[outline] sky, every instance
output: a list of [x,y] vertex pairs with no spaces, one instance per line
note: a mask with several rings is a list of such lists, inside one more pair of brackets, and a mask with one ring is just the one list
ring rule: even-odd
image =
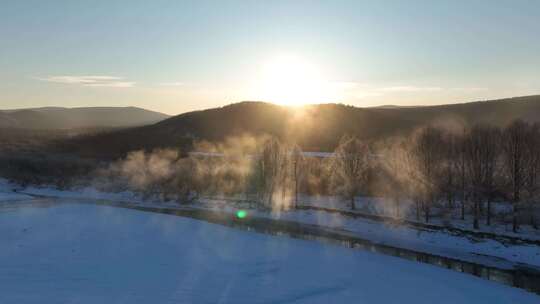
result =
[[245,100],[259,100],[288,104],[338,102],[357,106],[398,105],[430,105],[540,94],[540,1],[479,1],[420,1],[277,1],[146,1],[126,0],[108,1],[0,0],[0,109],[48,106],[136,106],[172,114],[224,105]]

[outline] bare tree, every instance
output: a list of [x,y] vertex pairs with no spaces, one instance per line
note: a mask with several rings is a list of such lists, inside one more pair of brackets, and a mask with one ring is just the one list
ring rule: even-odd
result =
[[292,174],[294,185],[294,208],[298,208],[298,202],[299,186],[301,181],[303,177],[303,171],[304,159],[303,154],[299,146],[295,144],[291,150],[291,166]]
[[447,133],[444,138],[443,167],[443,179],[441,187],[446,196],[447,204],[447,209],[454,210],[456,198],[456,193],[460,189],[459,184],[460,179],[459,177],[459,173],[461,157],[461,143],[462,139],[461,136],[453,133]]
[[408,161],[406,151],[403,140],[398,140],[389,144],[384,152],[382,157],[379,159],[381,167],[387,172],[384,184],[382,187],[384,192],[388,194],[394,202],[395,209],[394,213],[397,218],[401,217],[400,208],[400,202],[403,196],[408,194],[407,188],[409,179],[408,171],[409,173],[408,165],[410,164]]
[[200,195],[201,183],[193,173],[195,169],[196,164],[193,159],[189,158],[184,158],[179,160],[176,164],[176,173],[173,182],[174,187],[175,187],[178,199],[180,203],[190,203],[197,198],[198,195]]
[[361,192],[361,187],[365,185],[368,177],[369,170],[371,165],[370,158],[370,153],[368,145],[354,137],[345,135],[340,141],[340,143],[335,151],[334,164],[334,175],[342,185],[342,189],[347,198],[350,200],[351,208],[353,211],[355,208],[355,197]]
[[464,129],[460,136],[457,137],[455,143],[456,159],[454,163],[456,167],[457,177],[457,181],[456,183],[459,190],[460,196],[460,214],[461,220],[465,220],[465,213],[467,197],[467,191],[466,186],[467,182],[466,167],[465,139],[466,134],[466,130]]
[[533,228],[538,229],[535,216],[537,211],[536,206],[540,189],[540,124],[537,123],[529,127],[528,134],[528,143],[525,148],[526,157],[528,160],[528,164],[525,169],[525,175],[524,190],[526,197],[525,197],[527,205],[530,224]]
[[480,205],[483,199],[486,199],[488,206],[487,224],[490,225],[491,203],[492,197],[494,190],[494,181],[499,153],[498,144],[500,142],[499,131],[497,128],[486,126],[477,126],[472,128],[465,139],[465,152],[466,158],[465,166],[468,179],[470,182],[470,191],[472,195],[473,203],[473,214],[474,216],[473,225],[475,229],[479,228]]
[[421,129],[412,135],[412,141],[410,146],[409,157],[414,165],[411,169],[410,174],[412,179],[415,183],[415,187],[417,192],[416,196],[420,199],[422,209],[424,213],[425,222],[429,222],[431,208],[438,199],[440,192],[441,177],[442,173],[443,139],[443,131],[434,127],[429,126]]
[[491,225],[491,219],[492,215],[491,206],[495,194],[497,190],[496,180],[500,172],[501,150],[500,152],[501,142],[501,132],[499,128],[491,127],[487,127],[484,131],[483,165],[485,168],[485,174],[482,187],[483,193],[487,203],[486,220],[486,225]]
[[279,185],[281,175],[283,168],[283,163],[285,160],[285,154],[281,143],[276,138],[272,137],[264,143],[260,151],[255,157],[252,181],[253,187],[258,196],[258,201],[264,206],[269,207],[273,207],[274,199],[274,194],[276,189],[276,185]]
[[510,189],[510,194],[512,202],[512,228],[515,233],[519,229],[518,216],[522,193],[524,189],[526,181],[526,171],[529,164],[529,159],[527,151],[527,145],[529,144],[528,133],[529,126],[524,122],[520,120],[515,121],[504,130],[502,143],[503,147],[504,174]]

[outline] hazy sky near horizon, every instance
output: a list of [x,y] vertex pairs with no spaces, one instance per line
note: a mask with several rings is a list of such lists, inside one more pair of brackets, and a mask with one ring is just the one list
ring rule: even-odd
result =
[[171,114],[223,105],[244,100],[262,100],[287,103],[294,102],[273,99],[297,99],[301,102],[340,102],[359,106],[436,104],[540,94],[540,1],[482,1],[478,0],[462,1],[213,1],[82,1],[0,0],[0,109],[45,106],[137,106]]

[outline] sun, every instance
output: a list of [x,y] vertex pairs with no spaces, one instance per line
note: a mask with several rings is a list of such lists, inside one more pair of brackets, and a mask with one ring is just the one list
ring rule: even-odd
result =
[[268,101],[283,105],[296,106],[312,103],[321,103],[334,101],[337,97],[329,82],[324,78],[321,70],[315,65],[295,56],[279,56],[265,63],[261,69],[257,87],[257,97],[261,100]]

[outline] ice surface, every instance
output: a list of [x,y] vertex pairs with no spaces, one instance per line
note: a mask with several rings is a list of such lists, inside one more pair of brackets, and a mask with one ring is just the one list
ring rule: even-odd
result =
[[0,213],[0,303],[233,303],[522,303],[540,303],[540,297],[528,292],[452,271],[388,256],[307,241],[265,235],[237,230],[190,219],[168,215],[147,213],[119,208],[81,204],[62,204],[45,208],[12,208]]

